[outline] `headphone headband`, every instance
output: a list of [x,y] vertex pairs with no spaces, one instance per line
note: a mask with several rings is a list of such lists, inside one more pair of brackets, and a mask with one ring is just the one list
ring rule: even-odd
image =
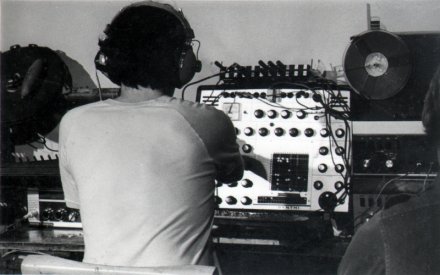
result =
[[189,41],[195,38],[194,32],[189,23],[185,17],[181,9],[177,9],[173,7],[173,6],[169,4],[161,3],[150,1],[140,1],[142,2],[137,2],[123,8],[121,10],[114,18],[111,24],[106,26],[111,28],[111,25],[118,17],[120,15],[127,10],[131,8],[138,7],[151,7],[164,10],[171,14],[173,14],[179,21],[184,29],[186,37],[186,40]]
[[115,69],[114,65],[113,56],[108,52],[118,52],[108,45],[114,38],[114,33],[125,33],[124,27],[120,28],[117,27],[118,23],[114,23],[123,16],[128,16],[130,9],[140,8],[145,7],[160,10],[170,14],[176,18],[182,27],[185,40],[183,45],[180,46],[176,49],[174,62],[175,66],[174,77],[170,77],[170,83],[175,87],[180,88],[191,80],[196,72],[200,72],[201,68],[201,63],[195,55],[193,51],[191,43],[194,38],[194,31],[190,26],[181,9],[176,9],[171,4],[159,3],[151,1],[144,1],[140,2],[136,2],[121,9],[113,19],[111,23],[105,29],[102,37],[100,37],[99,42],[100,49],[94,58],[96,68],[106,75],[111,81],[119,85],[121,82],[118,75],[118,69]]

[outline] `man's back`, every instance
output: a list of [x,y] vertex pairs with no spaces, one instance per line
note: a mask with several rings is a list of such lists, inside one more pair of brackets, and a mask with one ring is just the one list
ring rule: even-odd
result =
[[[153,266],[187,264],[212,264],[210,249],[210,230],[212,225],[214,205],[214,181],[220,166],[232,166],[227,169],[241,168],[241,161],[235,142],[222,145],[222,141],[235,139],[230,122],[224,114],[209,108],[163,96],[158,99],[136,103],[124,103],[112,100],[108,100],[77,108],[66,115],[61,125],[61,171],[66,199],[73,207],[78,202],[81,211],[86,249],[84,258],[85,262],[114,265]],[[226,146],[219,155],[217,146]]]
[[440,186],[440,178],[437,178],[433,188],[418,195],[414,195],[407,201],[379,212],[367,223],[361,226],[355,234],[339,267],[338,274],[412,274],[439,274],[440,270]]

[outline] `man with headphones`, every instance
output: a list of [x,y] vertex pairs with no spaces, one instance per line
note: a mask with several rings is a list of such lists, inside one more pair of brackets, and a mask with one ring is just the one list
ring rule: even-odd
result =
[[60,172],[67,206],[80,209],[84,233],[85,249],[84,262],[120,266],[162,266],[196,264],[203,265],[214,265],[210,237],[213,220],[215,180],[226,182],[239,180],[243,173],[243,164],[236,141],[235,130],[229,118],[222,112],[205,105],[172,98],[174,88],[181,87],[189,81],[200,68],[191,46],[194,33],[183,14],[169,5],[147,1],[130,5],[117,14],[105,30],[99,41],[100,49],[95,59],[96,67],[121,88],[121,97],[93,103],[73,109],[63,117],[60,127]]

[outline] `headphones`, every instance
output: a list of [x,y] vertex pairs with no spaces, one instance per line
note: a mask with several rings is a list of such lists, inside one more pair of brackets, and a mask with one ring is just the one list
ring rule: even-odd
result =
[[178,19],[184,29],[185,37],[185,41],[183,46],[178,48],[175,55],[177,59],[175,63],[177,66],[176,72],[171,81],[174,87],[181,88],[193,78],[196,72],[200,72],[202,67],[201,61],[197,59],[192,47],[192,41],[195,37],[193,31],[181,10],[177,10],[170,5],[151,1],[142,1],[130,5],[122,9],[114,18],[111,24],[107,25],[102,37],[100,37],[100,44],[101,48],[96,55],[94,61],[96,69],[100,71],[111,80],[115,82],[112,76],[111,62],[112,63],[111,58],[102,51],[101,43],[105,43],[106,39],[112,39],[111,34],[112,23],[113,23],[115,19],[128,9],[139,7],[150,7],[163,10],[171,14]]

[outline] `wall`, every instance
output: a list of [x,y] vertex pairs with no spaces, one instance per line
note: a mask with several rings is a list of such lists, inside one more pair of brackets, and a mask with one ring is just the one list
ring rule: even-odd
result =
[[[280,60],[286,64],[309,64],[313,58],[315,65],[319,59],[328,67],[342,64],[344,52],[350,41],[351,36],[367,30],[366,1],[354,1],[295,0],[291,1],[175,1],[183,10],[194,29],[196,36],[202,43],[199,54],[204,66],[202,72],[194,78],[198,79],[215,73],[219,70],[212,64],[216,59],[226,65],[236,62],[242,65],[257,65],[258,60]],[[96,83],[93,59],[97,50],[97,37],[119,9],[133,1],[23,1],[1,0],[1,50],[6,51],[13,44],[26,45],[32,43],[62,51],[82,65]],[[437,1],[398,1],[384,0],[382,1],[370,1],[372,16],[378,16],[389,31],[399,32],[404,31],[440,31],[440,6]],[[101,83],[104,88],[115,86],[101,75]],[[187,93],[189,99],[194,99],[196,87],[192,87]],[[214,79],[207,83],[214,83],[218,80]]]

